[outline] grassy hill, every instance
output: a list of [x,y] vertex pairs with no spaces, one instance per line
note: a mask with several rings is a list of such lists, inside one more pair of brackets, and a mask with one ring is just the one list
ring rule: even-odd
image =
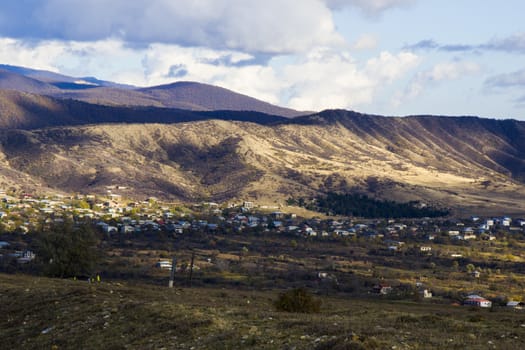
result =
[[62,280],[0,274],[0,336],[4,345],[10,348],[31,349],[55,348],[112,349],[229,349],[233,348],[278,349],[288,348],[305,349],[388,349],[394,348],[441,349],[482,349],[493,348],[518,349],[525,345],[522,329],[525,325],[525,317],[521,312],[499,309],[493,312],[449,305],[373,299],[357,299],[334,296],[320,296],[323,305],[319,314],[299,314],[274,311],[273,304],[279,291],[260,291],[202,288],[176,288],[106,281],[99,284],[90,284],[84,281]]
[[[334,122],[322,115],[313,116],[308,124],[301,119],[272,123],[274,117],[240,112],[188,112],[173,115],[182,123],[148,124],[131,123],[135,117],[141,122],[172,118],[168,109],[166,116],[154,110],[132,111],[126,109],[119,115],[99,106],[101,113],[88,114],[100,121],[121,117],[131,124],[99,124],[87,126],[46,128],[35,130],[12,130],[0,132],[1,157],[0,174],[15,170],[46,186],[69,192],[103,193],[108,185],[128,186],[125,196],[133,198],[152,195],[173,200],[196,201],[254,200],[262,204],[281,205],[290,197],[308,197],[332,191],[365,193],[373,197],[405,202],[417,199],[441,207],[450,207],[460,214],[522,214],[525,210],[524,157],[522,144],[525,137],[524,122],[488,120],[473,118],[449,118],[427,117],[391,118],[345,114]],[[223,118],[247,118],[271,123],[265,125],[242,121],[218,120],[186,121],[192,118],[206,118],[208,113]],[[2,186],[8,186],[8,175]],[[63,115],[78,116],[75,112]]]

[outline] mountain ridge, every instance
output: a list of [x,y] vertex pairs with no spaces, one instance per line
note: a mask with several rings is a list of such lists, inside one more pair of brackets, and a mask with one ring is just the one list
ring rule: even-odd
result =
[[[194,110],[211,104],[225,92],[223,88],[209,87],[219,94],[208,101],[199,100],[203,84],[187,82],[151,88],[141,91],[104,87],[79,90],[61,90],[62,98],[12,90],[0,90],[0,188],[30,188],[36,191],[63,191],[67,193],[105,193],[108,186],[127,188],[121,195],[131,198],[154,196],[173,201],[195,202],[212,200],[220,202],[250,200],[263,204],[281,206],[289,197],[313,197],[327,192],[363,193],[375,198],[402,201],[418,201],[453,208],[456,213],[525,213],[525,122],[474,117],[415,116],[388,117],[343,110],[328,110],[292,118],[245,110],[253,101],[238,93],[224,104],[236,104],[237,110]],[[94,90],[101,96],[113,93],[121,94],[117,99],[135,101],[140,95],[145,105],[115,105],[89,103],[73,98],[63,98],[68,94],[86,99],[96,97]],[[162,107],[162,99],[180,101],[193,106],[194,111]],[[174,87],[199,88],[197,95],[191,90],[174,92]],[[5,82],[25,79],[8,72]],[[36,82],[35,88],[48,88]],[[21,80],[30,85],[34,80]]]
[[163,85],[141,88],[102,80],[92,77],[77,78],[51,72],[7,65],[0,65],[0,88],[5,88],[63,99],[73,99],[90,103],[126,107],[157,107],[203,111],[231,110],[240,111],[252,111],[291,118],[302,115],[308,114],[268,103],[218,86],[194,82],[176,82]]
[[[486,157],[486,163],[480,162],[471,154],[464,154],[459,150],[452,152],[464,135],[457,135],[454,142],[444,141],[434,146],[429,140],[425,145],[421,139],[405,138],[405,132],[421,126],[401,118],[391,124],[403,129],[398,138],[383,144],[381,135],[356,133],[342,124],[324,125],[297,125],[292,122],[264,125],[247,122],[219,120],[205,120],[175,124],[109,124],[6,131],[0,132],[1,168],[26,174],[30,179],[47,187],[77,193],[104,193],[107,186],[128,187],[121,195],[144,197],[152,195],[169,200],[180,200],[190,202],[209,200],[217,201],[250,200],[260,203],[280,205],[289,197],[308,197],[329,191],[366,193],[374,197],[402,201],[415,200],[472,212],[513,212],[525,210],[525,186],[499,158],[491,158],[480,149],[478,157]],[[477,136],[487,139],[486,147],[500,144],[503,137],[493,137],[487,132]],[[522,174],[523,159],[515,158],[513,173]],[[439,147],[443,150],[428,152],[432,147]]]

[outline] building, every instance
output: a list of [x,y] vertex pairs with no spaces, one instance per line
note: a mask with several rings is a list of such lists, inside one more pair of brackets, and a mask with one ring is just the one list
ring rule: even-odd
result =
[[492,307],[492,302],[489,300],[482,297],[478,295],[470,295],[464,300],[463,305],[474,306],[486,308],[488,308]]
[[392,287],[388,285],[380,284],[379,285],[375,285],[372,290],[373,293],[384,295],[390,294],[392,291]]

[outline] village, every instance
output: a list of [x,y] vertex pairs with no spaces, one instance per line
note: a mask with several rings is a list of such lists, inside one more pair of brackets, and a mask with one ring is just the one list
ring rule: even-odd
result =
[[[225,204],[206,202],[190,206],[163,202],[153,197],[140,202],[125,200],[108,188],[107,196],[81,195],[69,196],[57,195],[40,198],[24,193],[17,195],[0,190],[0,260],[16,259],[18,265],[29,264],[37,255],[19,243],[10,241],[13,237],[36,234],[50,225],[69,221],[74,225],[89,223],[104,237],[129,237],[139,241],[146,233],[150,235],[161,234],[177,239],[205,233],[206,237],[221,236],[250,237],[280,237],[295,246],[312,242],[351,246],[362,253],[359,259],[354,256],[349,260],[363,260],[365,265],[362,270],[345,268],[319,269],[314,270],[317,280],[332,281],[342,272],[360,273],[367,278],[375,278],[376,282],[367,287],[368,292],[380,296],[396,295],[396,287],[387,281],[402,279],[380,267],[382,260],[392,264],[392,260],[426,262],[426,268],[437,270],[436,262],[452,269],[449,275],[467,276],[467,280],[476,281],[478,288],[483,280],[487,283],[488,274],[493,279],[502,274],[500,265],[507,266],[501,260],[483,261],[483,255],[490,251],[501,253],[502,246],[519,249],[525,237],[525,219],[502,216],[485,218],[474,216],[468,218],[370,219],[316,216],[302,217],[294,213],[297,208],[286,206],[267,207],[248,201]],[[462,301],[465,306],[492,307],[492,301],[477,294],[479,290],[474,288],[471,293],[467,293]],[[433,298],[433,287],[428,285],[428,277],[415,276],[414,280],[416,293],[424,299]],[[149,265],[161,270],[172,270],[172,262],[163,253],[145,260]],[[503,298],[510,307],[521,308],[523,303],[518,295]],[[507,258],[514,262],[522,261],[520,254],[506,252]],[[212,259],[205,254],[201,257],[204,265],[213,266]],[[366,260],[376,260],[373,269],[366,265]],[[434,272],[442,280],[442,274]]]

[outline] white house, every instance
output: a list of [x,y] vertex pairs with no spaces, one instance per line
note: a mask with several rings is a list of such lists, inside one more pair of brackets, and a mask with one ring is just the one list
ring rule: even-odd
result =
[[161,268],[159,269],[164,269],[171,270],[172,268],[172,262],[170,261],[162,260],[157,262],[156,267]]
[[492,302],[489,300],[482,297],[478,295],[469,295],[464,301],[463,303],[464,305],[481,307],[485,308],[489,308],[492,306]]

